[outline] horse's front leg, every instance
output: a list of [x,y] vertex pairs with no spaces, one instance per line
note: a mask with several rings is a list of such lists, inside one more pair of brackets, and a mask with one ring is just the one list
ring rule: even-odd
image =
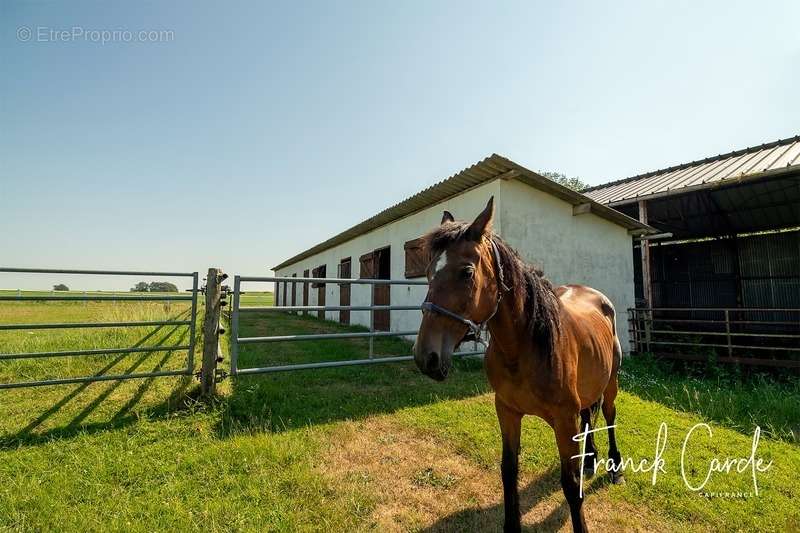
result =
[[582,509],[583,500],[581,488],[579,445],[573,438],[579,431],[577,418],[578,412],[555,419],[554,427],[561,463],[561,483],[563,492],[569,505],[573,529],[575,533],[587,532],[587,528]]
[[520,448],[521,414],[505,405],[499,398],[495,396],[496,409],[502,436],[502,450],[501,471],[504,494],[504,505],[505,511],[504,532],[516,532],[521,531],[521,521],[519,504],[518,481],[518,463]]

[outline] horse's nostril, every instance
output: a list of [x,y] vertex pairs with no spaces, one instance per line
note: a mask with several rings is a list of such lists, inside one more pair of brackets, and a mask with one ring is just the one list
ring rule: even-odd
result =
[[428,371],[432,371],[438,369],[440,365],[440,361],[439,354],[435,352],[429,352],[427,360],[427,367]]

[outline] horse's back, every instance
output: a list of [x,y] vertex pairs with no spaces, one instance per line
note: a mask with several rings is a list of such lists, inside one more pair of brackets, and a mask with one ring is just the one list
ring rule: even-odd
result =
[[573,347],[576,351],[578,392],[583,407],[590,405],[599,399],[611,377],[617,371],[621,354],[619,350],[619,342],[616,335],[616,314],[612,301],[601,292],[585,285],[565,285],[556,288],[555,292],[562,304],[563,319],[561,323],[568,328],[574,341]]

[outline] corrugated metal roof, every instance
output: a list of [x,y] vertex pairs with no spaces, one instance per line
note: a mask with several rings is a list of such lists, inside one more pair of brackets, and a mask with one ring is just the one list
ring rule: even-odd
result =
[[773,142],[667,168],[588,188],[581,192],[599,203],[615,206],[634,202],[642,199],[677,194],[700,188],[716,187],[725,184],[771,176],[779,173],[800,171],[800,135]]
[[573,205],[587,204],[591,212],[620,225],[634,232],[643,233],[655,233],[654,229],[609,207],[602,205],[583,195],[538,174],[502,156],[492,155],[452,176],[435,184],[339,234],[296,255],[274,267],[273,271],[280,269],[361,235],[448,199],[479,185],[498,179],[515,179],[555,196]]

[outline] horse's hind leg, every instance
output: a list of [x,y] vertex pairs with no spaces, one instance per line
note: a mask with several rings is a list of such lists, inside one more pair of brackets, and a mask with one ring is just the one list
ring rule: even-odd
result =
[[574,413],[557,417],[553,425],[556,437],[561,463],[561,483],[563,492],[570,509],[572,524],[574,533],[586,532],[587,528],[582,508],[583,500],[581,487],[580,466],[580,452],[578,443],[572,438],[581,431],[578,427],[578,420]]
[[621,462],[621,455],[617,447],[614,428],[616,413],[615,400],[618,390],[617,373],[615,370],[603,396],[602,411],[608,428],[609,442],[609,462],[614,464],[607,465],[613,484],[619,484],[624,483],[624,477],[620,468]]
[[[594,433],[588,431],[586,438],[586,447],[585,451],[588,455],[585,457],[583,471],[584,478],[588,478],[593,476],[595,472],[595,461],[597,457],[597,449],[594,440]],[[591,409],[587,408],[580,411],[581,424],[580,431],[583,432],[592,429],[592,414],[596,412],[598,405],[594,404]]]

